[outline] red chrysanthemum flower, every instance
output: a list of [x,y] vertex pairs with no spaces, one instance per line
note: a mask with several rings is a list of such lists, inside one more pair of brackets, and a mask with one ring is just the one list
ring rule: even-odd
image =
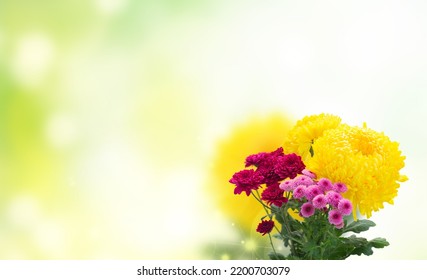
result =
[[267,153],[266,152],[262,152],[260,153],[251,155],[246,158],[245,163],[245,167],[254,166],[258,167],[265,159],[267,155]]
[[274,221],[272,220],[264,220],[258,224],[256,231],[264,235],[271,232],[274,226]]
[[283,153],[283,148],[280,148],[272,152],[268,153],[266,153],[261,160],[258,163],[257,173],[258,171],[264,178],[264,183],[268,184],[275,183],[283,179],[284,179],[275,172],[276,170],[276,165],[278,164],[278,160],[285,155]]
[[253,165],[257,167],[256,171],[260,173],[264,178],[264,183],[269,184],[278,182],[283,180],[287,178],[294,178],[298,174],[300,174],[305,167],[301,159],[298,155],[294,154],[285,155],[281,147],[276,150],[272,152],[268,153],[260,153],[252,155],[246,158],[246,166],[250,166]]
[[279,183],[275,183],[275,184],[270,185],[263,191],[261,195],[261,199],[267,202],[268,206],[269,205],[273,204],[279,207],[281,207],[285,202],[286,204],[288,200],[287,198],[283,196],[284,192],[283,190],[279,188]]
[[263,177],[259,173],[252,169],[247,169],[249,170],[243,170],[236,173],[233,176],[229,181],[231,183],[235,185],[234,194],[239,194],[244,191],[249,196],[252,190],[255,190],[259,188],[263,181]]
[[278,158],[276,163],[274,167],[274,172],[279,176],[281,181],[282,180],[288,178],[289,178],[293,179],[305,169],[305,166],[301,159],[301,157],[293,153],[294,154],[290,154],[284,155]]

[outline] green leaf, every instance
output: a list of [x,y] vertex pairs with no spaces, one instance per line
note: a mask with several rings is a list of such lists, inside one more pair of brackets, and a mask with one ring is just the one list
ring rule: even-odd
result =
[[284,222],[284,219],[283,218],[280,214],[274,213],[274,216],[277,221],[281,224],[285,223]]
[[272,237],[273,237],[280,240],[284,240],[284,237],[280,234],[273,234]]
[[284,258],[287,260],[300,260],[302,259],[296,256],[292,256],[290,255]]
[[373,252],[372,247],[368,244],[364,245],[366,246],[362,246],[357,248],[353,250],[352,254],[356,254],[360,256],[362,254],[369,256],[373,254]]
[[289,200],[286,204],[286,208],[289,209],[296,210],[294,209],[299,209],[301,207],[301,203],[300,203],[293,199]]
[[369,220],[359,220],[351,223],[343,229],[343,233],[348,232],[352,232],[359,233],[365,231],[366,231],[371,227],[375,226],[376,224],[373,222]]
[[273,204],[271,207],[272,214],[274,215],[277,221],[281,224],[283,224],[284,223],[283,214],[282,215],[283,210],[279,207],[278,207]]
[[260,218],[261,221],[265,219],[267,217],[271,218],[270,215],[265,215]]
[[353,249],[353,245],[346,243],[347,238],[342,238],[338,237],[333,234],[329,234],[326,236],[328,236],[325,240],[321,242],[322,252],[322,259],[327,259],[334,260],[345,259]]
[[375,238],[369,241],[369,243],[373,246],[371,247],[378,248],[383,248],[390,245],[388,241],[384,238]]
[[347,258],[351,253],[354,247],[351,245],[343,242],[338,245],[334,247],[329,247],[328,245],[327,249],[328,249],[324,255],[324,259],[335,260],[341,260]]
[[344,242],[351,245],[355,247],[359,247],[364,246],[368,243],[367,239],[362,237],[356,237],[355,235],[351,235],[351,236],[347,238],[343,238]]
[[368,241],[364,238],[360,238],[353,235],[349,239],[348,237],[348,241],[354,245],[355,245],[355,248],[351,254],[355,254],[359,255],[363,254],[369,256],[373,254],[373,252],[372,248],[384,248],[384,247],[389,245],[389,243],[386,239],[382,238],[376,238],[372,240]]
[[297,220],[295,220],[292,218],[293,219],[289,219],[289,223],[292,228],[295,229],[303,229],[303,222],[301,222]]
[[272,260],[284,260],[286,259],[285,256],[279,253],[269,252],[271,253],[268,253],[269,258]]
[[302,249],[306,256],[306,259],[320,259],[320,247],[312,240],[308,240],[307,242],[302,245]]

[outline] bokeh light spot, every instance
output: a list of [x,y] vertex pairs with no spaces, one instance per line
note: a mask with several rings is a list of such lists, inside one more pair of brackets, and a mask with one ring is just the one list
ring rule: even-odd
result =
[[41,32],[35,32],[24,35],[17,43],[16,50],[12,59],[12,70],[15,77],[22,84],[30,87],[37,86],[44,78],[55,56],[55,46],[49,36]]
[[257,247],[257,245],[256,241],[252,240],[248,240],[244,246],[245,248],[245,250],[250,251],[255,251]]
[[46,125],[46,137],[49,144],[55,148],[63,148],[67,147],[73,143],[77,136],[77,132],[75,123],[71,118],[67,116],[62,114],[58,114],[51,117],[48,121]]
[[115,14],[121,11],[126,7],[128,0],[95,0],[95,4],[99,11],[104,14],[109,15]]
[[9,219],[12,224],[18,227],[25,228],[31,227],[36,224],[37,224],[40,219],[41,215],[41,211],[39,202],[35,197],[27,195],[20,195],[11,200],[7,209],[7,215]]

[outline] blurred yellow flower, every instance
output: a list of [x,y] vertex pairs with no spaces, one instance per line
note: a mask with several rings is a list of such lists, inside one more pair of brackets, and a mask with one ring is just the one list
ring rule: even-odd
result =
[[210,194],[217,203],[220,210],[229,218],[245,230],[253,230],[259,222],[261,217],[266,214],[254,198],[243,195],[233,195],[233,185],[228,182],[235,172],[244,168],[245,159],[249,155],[265,151],[272,151],[280,147],[293,122],[290,118],[280,114],[272,114],[264,117],[254,116],[244,123],[238,125],[232,129],[230,134],[219,142],[215,150],[208,185]]
[[307,116],[297,122],[295,126],[288,134],[283,146],[285,153],[296,153],[301,156],[304,162],[310,158],[311,154],[311,148],[313,144],[318,138],[322,136],[325,131],[331,129],[336,128],[340,124],[341,120],[339,117],[328,114],[321,113],[323,114]]
[[314,143],[312,147],[314,152],[314,156],[305,161],[307,168],[316,173],[318,178],[325,177],[335,182],[341,182],[347,184],[348,190],[344,195],[353,202],[353,206],[358,208],[361,214],[370,217],[373,211],[377,211],[382,208],[384,201],[393,205],[393,199],[397,194],[399,183],[405,181],[407,178],[399,173],[400,169],[404,167],[404,157],[399,149],[399,144],[390,140],[384,133],[380,133],[366,127],[366,123],[363,127],[353,127],[345,124],[341,124],[334,129],[327,130]]

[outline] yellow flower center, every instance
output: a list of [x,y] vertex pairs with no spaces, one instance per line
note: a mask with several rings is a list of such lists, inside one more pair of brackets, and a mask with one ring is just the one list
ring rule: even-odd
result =
[[377,149],[378,145],[376,141],[371,136],[366,133],[362,131],[357,136],[356,134],[354,138],[350,138],[350,143],[352,147],[354,152],[359,152],[366,156],[371,155],[377,152]]

